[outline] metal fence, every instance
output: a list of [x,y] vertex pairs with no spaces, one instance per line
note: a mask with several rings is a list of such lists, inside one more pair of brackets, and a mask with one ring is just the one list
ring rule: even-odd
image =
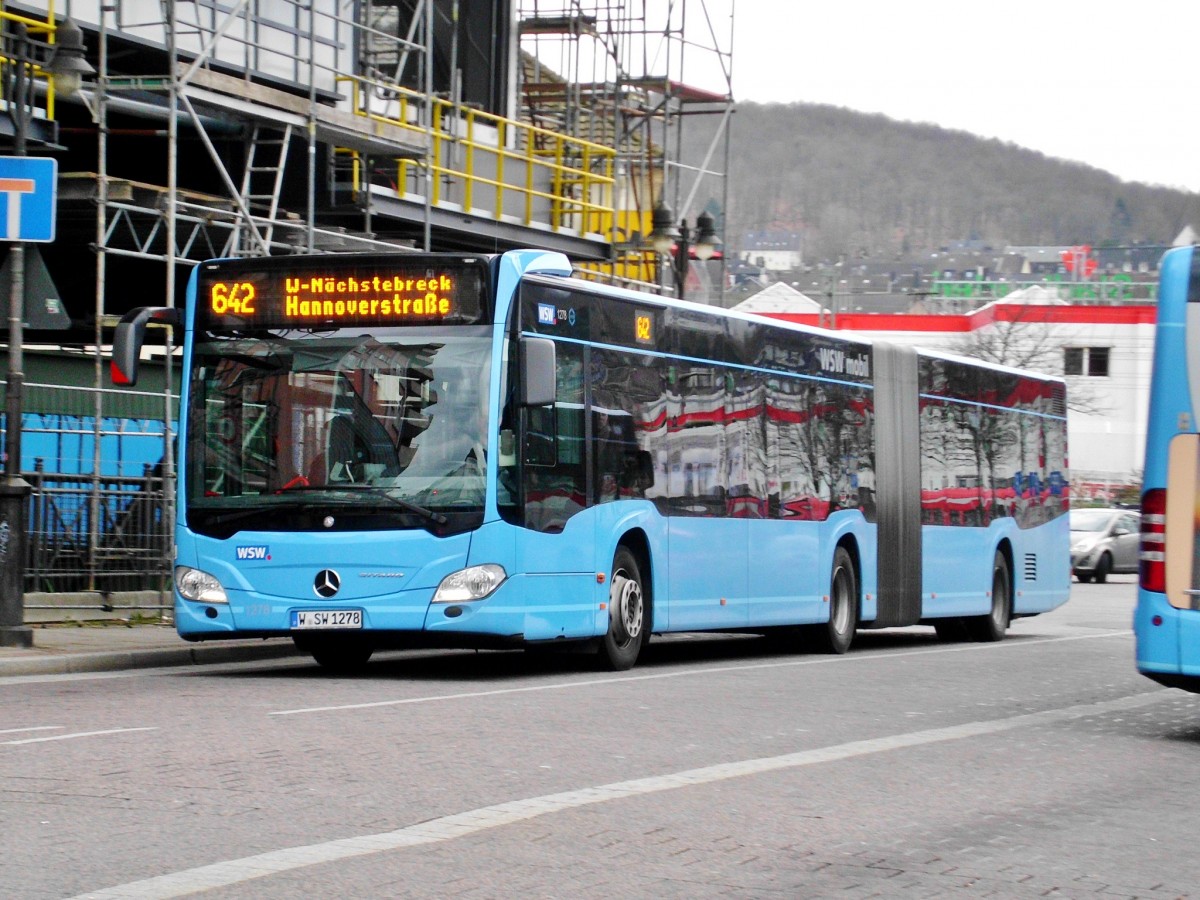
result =
[[164,398],[162,394],[27,382],[27,401],[23,417],[22,476],[32,487],[27,520],[28,534],[24,592],[47,593],[151,591],[169,590],[173,551],[169,525],[173,520],[173,497],[165,491],[161,462],[167,433],[163,426]]
[[29,534],[24,591],[59,593],[82,591],[109,592],[168,589],[172,557],[171,539],[166,526],[170,519],[164,503],[164,485],[161,473],[148,465],[143,477],[93,477],[45,473],[41,466],[33,473],[24,474],[32,487],[29,515]]

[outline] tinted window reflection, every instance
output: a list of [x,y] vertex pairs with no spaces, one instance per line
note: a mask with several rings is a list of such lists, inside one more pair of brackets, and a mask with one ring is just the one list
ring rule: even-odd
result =
[[950,361],[926,358],[921,360],[920,391],[922,513],[925,524],[952,525],[986,525],[997,517],[1014,516],[1021,527],[1032,527],[1064,513],[1067,503],[1065,430],[1061,419],[1063,402],[1061,386],[1010,372],[972,367]]
[[[670,356],[608,347],[588,348],[588,394],[593,423],[593,503],[625,497],[647,497],[666,515],[731,517],[823,519],[835,510],[860,508],[873,520],[875,497],[872,394],[868,387],[769,371],[811,369],[822,339],[776,330],[768,346],[769,327],[739,320],[724,323],[690,311],[660,310],[656,321],[658,346],[672,348]],[[604,313],[591,312],[591,321],[609,341],[622,332],[620,303],[606,298]],[[723,354],[734,359],[704,360],[700,354]],[[612,438],[603,430],[616,428]]]

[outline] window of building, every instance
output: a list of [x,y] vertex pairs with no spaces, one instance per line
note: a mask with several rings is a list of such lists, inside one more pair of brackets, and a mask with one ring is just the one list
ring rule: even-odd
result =
[[1109,376],[1110,347],[1066,347],[1063,352],[1064,370],[1065,375],[1104,377]]

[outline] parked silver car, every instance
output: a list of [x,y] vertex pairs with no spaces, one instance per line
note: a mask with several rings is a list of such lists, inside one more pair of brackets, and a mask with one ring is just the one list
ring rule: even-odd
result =
[[1138,572],[1140,514],[1130,510],[1099,508],[1072,509],[1069,514],[1071,546],[1071,560],[1073,572],[1081,582],[1105,582],[1110,573],[1134,573]]

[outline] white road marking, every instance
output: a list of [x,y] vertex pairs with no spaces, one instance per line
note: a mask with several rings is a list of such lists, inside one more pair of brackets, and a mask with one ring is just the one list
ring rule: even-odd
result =
[[709,675],[747,671],[840,663],[845,664],[878,660],[892,660],[922,655],[1011,649],[1051,643],[1129,636],[1131,632],[1123,631],[989,644],[971,644],[905,651],[889,651],[733,665],[695,667],[667,672],[621,676],[509,688],[347,704],[271,711],[267,715],[284,716],[374,708],[578,688],[610,684],[691,677],[700,674]]
[[52,725],[47,726],[38,726],[17,728],[5,729],[0,729],[0,734],[6,734],[21,733],[37,731],[58,730],[66,726]]
[[73,733],[43,737],[14,740],[0,742],[0,746],[12,746],[74,739],[95,736],[156,730],[158,727],[136,727],[132,728],[122,728]]
[[513,801],[447,816],[392,831],[279,850],[167,874],[79,895],[72,900],[143,900],[147,898],[171,898],[237,884],[314,865],[422,845],[438,843],[550,814],[615,800],[777,771],[851,759],[866,755],[1003,732],[1023,727],[1052,725],[1084,717],[1134,709],[1178,697],[1176,691],[1159,689],[1113,700],[858,741],[784,755],[719,764],[673,773]]

